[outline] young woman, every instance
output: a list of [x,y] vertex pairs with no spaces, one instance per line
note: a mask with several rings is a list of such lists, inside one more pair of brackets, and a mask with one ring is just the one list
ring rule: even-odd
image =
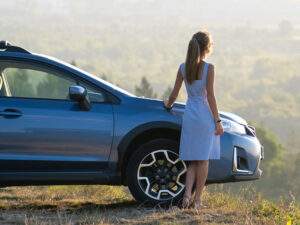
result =
[[[177,96],[184,80],[188,96],[182,121],[182,126],[179,153],[179,158],[187,162],[188,166],[186,176],[186,187],[182,203],[182,207],[189,207],[193,201],[195,209],[199,209],[201,205],[201,196],[206,180],[208,172],[208,159],[220,159],[220,137],[223,133],[223,129],[219,115],[214,92],[214,66],[204,61],[211,48],[211,39],[209,33],[200,31],[194,34],[189,44],[185,63],[181,64],[178,70],[176,81],[168,100],[165,100],[164,104],[166,108],[171,108]],[[195,184],[195,193],[194,200],[191,199],[192,190]]]

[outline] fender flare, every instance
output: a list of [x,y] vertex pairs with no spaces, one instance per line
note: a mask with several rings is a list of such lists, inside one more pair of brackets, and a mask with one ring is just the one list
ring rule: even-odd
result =
[[145,132],[155,129],[168,129],[173,130],[180,133],[181,129],[181,125],[173,122],[163,121],[152,121],[154,122],[150,122],[142,124],[134,128],[127,133],[122,139],[119,143],[117,148],[118,152],[118,170],[122,172],[122,170],[124,162],[124,157],[126,154],[128,147],[137,136]]

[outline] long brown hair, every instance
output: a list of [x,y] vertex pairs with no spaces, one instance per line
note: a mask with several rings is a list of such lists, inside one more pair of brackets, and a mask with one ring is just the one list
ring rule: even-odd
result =
[[210,34],[207,32],[202,31],[195,33],[189,43],[186,58],[185,64],[186,74],[186,78],[188,83],[191,84],[194,80],[198,79],[200,67],[199,59],[202,59],[210,52],[211,40]]

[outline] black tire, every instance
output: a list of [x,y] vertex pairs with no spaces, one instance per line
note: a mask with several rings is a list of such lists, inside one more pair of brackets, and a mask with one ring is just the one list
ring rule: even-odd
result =
[[[170,160],[175,161],[178,157],[178,151],[179,143],[176,141],[168,139],[155,139],[140,146],[132,155],[129,160],[126,170],[126,175],[130,192],[137,201],[145,204],[156,205],[177,205],[182,199],[184,192],[184,185],[186,167],[185,163],[180,160],[176,164],[172,164],[167,158],[163,161],[163,157],[167,154]],[[148,176],[153,182],[156,189],[152,189],[146,194],[148,188],[142,188],[149,183],[138,179],[138,171],[151,175]],[[156,162],[149,166],[145,166],[139,169],[140,164],[145,162],[149,158]],[[162,196],[157,199],[151,197],[154,192],[155,194],[157,190],[161,190],[161,194],[159,195],[159,191],[157,196]],[[174,188],[177,192],[176,196],[171,196],[168,192],[164,192],[167,190],[174,194]],[[163,175],[158,173],[157,171],[165,171]],[[150,156],[152,152],[156,156],[154,157]],[[160,183],[162,179],[166,183]],[[157,178],[158,175],[164,178]],[[179,180],[174,181],[175,177]],[[158,158],[157,162],[154,158]],[[174,187],[178,185],[178,189]],[[166,186],[172,189],[165,188]],[[177,171],[175,174],[174,170]]]

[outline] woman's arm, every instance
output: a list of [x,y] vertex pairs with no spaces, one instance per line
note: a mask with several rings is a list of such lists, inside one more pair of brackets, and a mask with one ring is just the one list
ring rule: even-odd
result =
[[208,70],[208,74],[206,86],[207,94],[207,99],[211,110],[215,121],[220,120],[217,106],[214,91],[214,75],[215,77],[214,69],[214,65],[210,64]]
[[183,80],[181,72],[180,67],[179,68],[177,74],[176,80],[172,91],[168,99],[166,100],[165,100],[164,104],[166,108],[170,108],[172,106],[176,99],[178,95],[183,82]]
[[217,135],[221,135],[223,132],[223,128],[221,122],[220,124],[220,119],[217,106],[216,100],[214,92],[214,78],[215,74],[214,70],[214,66],[210,64],[208,70],[208,74],[206,87],[207,93],[207,98],[210,108],[212,112],[213,116],[216,126],[216,133]]

